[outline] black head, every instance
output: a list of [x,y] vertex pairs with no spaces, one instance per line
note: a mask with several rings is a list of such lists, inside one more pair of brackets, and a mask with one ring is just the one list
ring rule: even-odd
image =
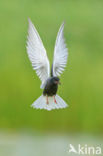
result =
[[60,85],[60,79],[57,77],[52,77],[52,81],[53,83],[58,85],[59,83]]

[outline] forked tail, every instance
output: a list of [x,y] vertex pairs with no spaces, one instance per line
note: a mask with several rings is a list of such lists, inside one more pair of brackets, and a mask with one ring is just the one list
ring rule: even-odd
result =
[[40,109],[45,109],[49,111],[53,109],[59,109],[66,108],[68,106],[65,102],[60,96],[56,95],[55,98],[56,102],[55,102],[53,97],[48,97],[48,104],[47,101],[46,97],[47,99],[47,97],[43,95],[41,95],[32,105],[33,108]]

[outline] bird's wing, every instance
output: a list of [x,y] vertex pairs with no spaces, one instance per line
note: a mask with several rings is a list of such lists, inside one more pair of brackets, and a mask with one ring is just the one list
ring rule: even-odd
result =
[[54,55],[52,69],[52,75],[55,76],[61,76],[59,75],[63,72],[67,62],[68,53],[68,49],[66,48],[66,44],[65,43],[63,29],[64,31],[64,23],[62,23],[62,24],[57,35],[55,46],[54,51]]
[[42,40],[41,40],[39,35],[36,29],[32,23],[30,19],[29,20],[28,36],[27,41],[27,52],[30,60],[32,64],[33,69],[34,69],[42,82],[41,88],[43,88],[43,85],[47,79],[50,75],[50,66],[49,61],[47,56],[46,51],[43,45]]

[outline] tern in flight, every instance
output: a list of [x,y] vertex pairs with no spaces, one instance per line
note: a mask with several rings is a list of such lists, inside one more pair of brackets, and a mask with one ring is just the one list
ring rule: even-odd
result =
[[32,105],[33,108],[40,109],[45,109],[50,111],[50,110],[54,109],[65,108],[68,106],[64,100],[59,96],[57,94],[58,86],[60,83],[60,79],[59,77],[62,72],[63,72],[67,62],[68,54],[68,50],[65,43],[63,29],[64,31],[64,23],[61,24],[59,31],[57,35],[54,51],[54,54],[52,66],[51,70],[50,71],[50,66],[46,51],[44,47],[41,39],[35,27],[29,18],[29,24],[27,42],[27,50],[28,56],[32,64],[33,69],[35,70],[42,83],[41,85],[41,89],[43,89],[43,93]]

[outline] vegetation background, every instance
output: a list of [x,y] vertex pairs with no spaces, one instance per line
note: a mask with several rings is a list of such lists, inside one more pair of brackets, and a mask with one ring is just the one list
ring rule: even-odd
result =
[[[7,1],[1,0],[0,3],[0,128],[3,129],[17,130],[22,129],[30,129],[43,132],[62,132],[66,133],[73,132],[103,134],[103,1],[101,0],[51,0],[53,1],[45,0],[11,0]],[[55,110],[50,112],[43,110],[36,110],[31,108],[30,105],[42,94],[42,90],[40,88],[40,81],[33,70],[27,55],[26,48],[26,44],[28,24],[28,16],[31,19],[38,31],[42,39],[49,58],[52,61],[54,46],[57,33],[62,22],[65,21],[65,26],[64,33],[69,51],[68,63],[65,71],[61,77],[61,85],[59,88],[59,95],[67,102],[69,106],[67,109],[59,110]]]

